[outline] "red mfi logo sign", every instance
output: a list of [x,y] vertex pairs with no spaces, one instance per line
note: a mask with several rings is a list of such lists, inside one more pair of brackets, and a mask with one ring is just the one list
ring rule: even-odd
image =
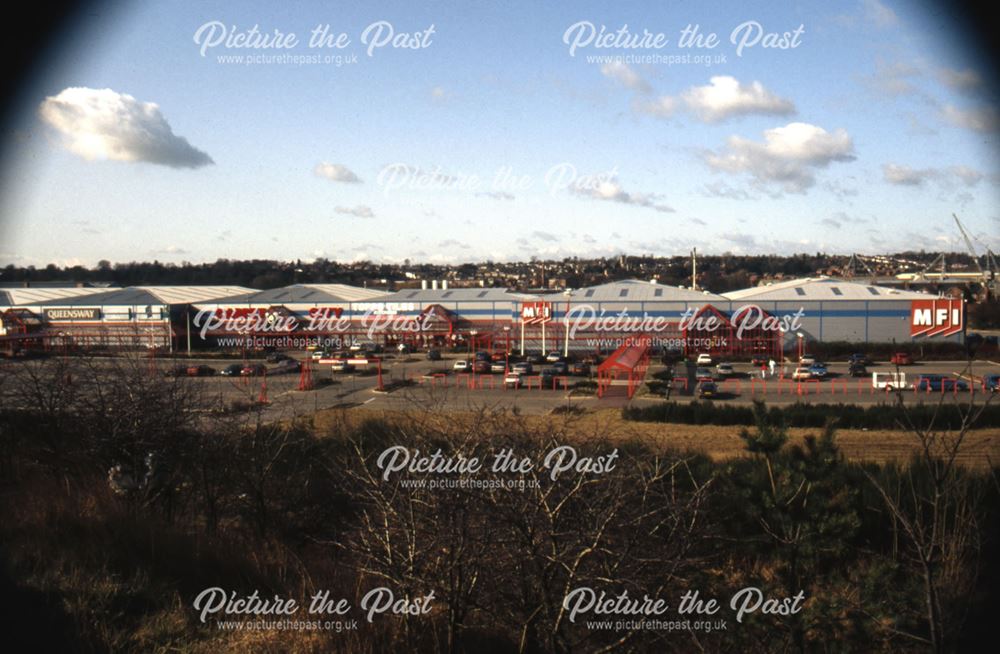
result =
[[551,304],[548,302],[528,302],[521,305],[521,321],[527,324],[535,324],[547,322],[551,321]]
[[911,336],[948,336],[962,332],[964,315],[963,300],[945,299],[936,299],[934,300],[916,300],[911,302]]

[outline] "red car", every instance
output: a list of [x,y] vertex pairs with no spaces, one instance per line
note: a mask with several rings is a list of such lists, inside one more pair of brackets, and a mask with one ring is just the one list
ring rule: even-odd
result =
[[903,366],[908,365],[913,365],[914,363],[912,356],[908,353],[904,352],[897,352],[893,354],[890,360],[890,364]]
[[240,374],[244,376],[260,376],[266,374],[266,367],[262,364],[249,364],[243,367]]

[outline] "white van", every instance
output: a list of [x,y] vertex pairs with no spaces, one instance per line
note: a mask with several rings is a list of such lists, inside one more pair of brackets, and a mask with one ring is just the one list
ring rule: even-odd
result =
[[906,380],[906,373],[900,372],[876,372],[872,374],[872,387],[877,390],[884,390],[889,391],[905,389],[909,387]]

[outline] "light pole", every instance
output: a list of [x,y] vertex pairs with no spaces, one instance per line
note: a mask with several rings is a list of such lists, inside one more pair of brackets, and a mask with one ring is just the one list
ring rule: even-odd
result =
[[802,358],[804,354],[804,334],[798,331],[796,334],[798,341],[798,355],[799,363],[801,363]]
[[570,300],[573,293],[572,289],[567,289],[563,292],[566,299],[566,310],[564,314],[565,331],[564,354],[564,358],[568,359],[569,355],[570,325],[569,321],[570,305]]

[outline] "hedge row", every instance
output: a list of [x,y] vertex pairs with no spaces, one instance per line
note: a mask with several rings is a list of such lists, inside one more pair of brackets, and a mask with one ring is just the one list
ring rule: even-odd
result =
[[[865,407],[848,404],[824,404],[796,403],[781,407],[773,406],[768,409],[769,417],[774,423],[794,427],[821,428],[830,420],[839,428],[862,429],[893,429],[912,424],[926,428],[933,418],[935,428],[952,430],[960,428],[963,414],[968,412],[968,407],[949,403],[940,405],[923,403],[901,406],[893,404],[881,404]],[[622,414],[625,420],[703,425],[755,425],[753,407],[748,405],[726,405],[696,401],[692,402],[668,402],[639,407],[624,407]],[[1000,403],[992,403],[985,408],[974,424],[975,428],[1000,427]]]

